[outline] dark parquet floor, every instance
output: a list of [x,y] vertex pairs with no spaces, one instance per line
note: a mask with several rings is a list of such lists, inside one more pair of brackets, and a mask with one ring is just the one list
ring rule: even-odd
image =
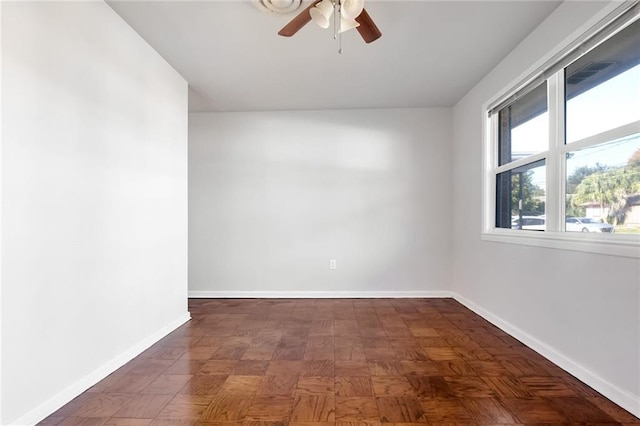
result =
[[360,426],[388,424],[489,425],[569,424],[602,425],[627,424],[640,425],[640,420],[452,299],[349,299],[233,300],[199,299],[188,302],[193,319],[43,421],[42,425],[223,425]]

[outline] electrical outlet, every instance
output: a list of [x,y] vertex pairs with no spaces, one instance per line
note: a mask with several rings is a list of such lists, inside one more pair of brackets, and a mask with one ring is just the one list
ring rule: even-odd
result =
[[337,264],[336,259],[330,259],[329,264],[329,268],[331,269],[335,269],[337,268]]

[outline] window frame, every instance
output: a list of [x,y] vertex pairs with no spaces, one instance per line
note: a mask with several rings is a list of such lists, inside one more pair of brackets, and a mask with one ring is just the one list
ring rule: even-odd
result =
[[[640,258],[640,234],[606,234],[565,232],[566,154],[640,132],[640,120],[565,144],[565,120],[564,71],[567,66],[632,23],[640,20],[640,2],[636,0],[630,4],[614,5],[605,8],[594,23],[588,26],[571,42],[559,47],[556,54],[551,56],[526,77],[511,85],[492,100],[483,105],[483,184],[483,210],[481,239],[485,241],[509,243],[635,258]],[[548,150],[499,166],[499,111],[512,101],[547,80],[547,93],[549,120],[549,145]],[[534,232],[496,227],[497,174],[544,159],[546,166],[545,208],[546,228],[545,232]],[[594,43],[587,49],[583,48],[585,41],[599,36],[600,40]],[[580,54],[576,56],[575,51],[580,49]]]

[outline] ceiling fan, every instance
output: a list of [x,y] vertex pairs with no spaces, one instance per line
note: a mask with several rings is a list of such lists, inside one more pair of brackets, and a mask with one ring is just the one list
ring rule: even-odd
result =
[[331,15],[335,13],[334,25],[337,25],[336,32],[340,33],[355,27],[366,43],[370,43],[380,38],[382,34],[370,16],[364,8],[364,0],[314,0],[310,5],[294,18],[277,33],[285,37],[291,37],[312,20],[323,28],[328,28],[331,21]]

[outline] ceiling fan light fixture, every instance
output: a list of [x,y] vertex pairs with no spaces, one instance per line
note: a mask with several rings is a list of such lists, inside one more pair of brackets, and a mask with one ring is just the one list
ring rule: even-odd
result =
[[364,0],[340,0],[341,10],[341,14],[344,19],[349,20],[355,20],[362,12],[364,8]]
[[[291,37],[312,20],[322,28],[328,28],[331,24],[331,17],[334,16],[334,26],[333,37],[341,41],[341,33],[354,27],[367,45],[383,36],[379,29],[364,7],[364,0],[312,0],[309,5],[278,32],[278,35],[285,37]],[[266,0],[253,0],[256,1],[268,1]],[[339,48],[340,54],[343,50]]]
[[360,26],[360,24],[354,19],[346,19],[343,17],[341,17],[340,29],[339,32],[342,33],[349,30],[354,29]]
[[319,3],[309,11],[312,20],[319,26],[324,29],[328,28],[331,22],[331,17],[333,13],[334,9],[334,3],[330,0],[323,0]]

